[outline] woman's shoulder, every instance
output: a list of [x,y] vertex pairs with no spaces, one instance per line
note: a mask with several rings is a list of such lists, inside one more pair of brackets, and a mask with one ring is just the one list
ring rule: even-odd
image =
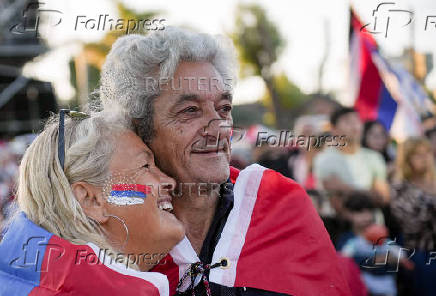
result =
[[[106,253],[97,252],[90,244],[75,244],[51,233],[29,220],[24,213],[19,213],[12,221],[0,245],[0,287],[9,287],[7,291],[16,286],[21,287],[19,293],[14,290],[6,295],[26,295],[35,290],[44,290],[49,296],[51,291],[73,291],[77,294],[87,294],[98,295],[102,294],[117,295],[127,292],[137,295],[168,295],[168,282],[166,276],[160,274],[136,271],[127,266],[123,269],[120,264],[107,265],[102,258]],[[124,283],[120,286],[114,286],[113,282]]]

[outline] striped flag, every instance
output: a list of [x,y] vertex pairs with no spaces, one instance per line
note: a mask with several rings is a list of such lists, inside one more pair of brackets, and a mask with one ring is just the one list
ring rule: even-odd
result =
[[[347,296],[351,294],[342,274],[335,251],[328,234],[310,199],[300,185],[276,172],[254,164],[241,171],[231,168],[230,178],[234,186],[234,205],[229,215],[213,254],[212,264],[226,260],[226,266],[210,269],[209,281],[226,287],[248,287],[292,295]],[[159,264],[153,270],[167,274],[170,284],[170,295],[174,294],[179,283],[179,291],[186,291],[191,284],[191,278],[185,276],[190,269],[191,265],[200,261],[186,236],[170,253],[164,260],[165,264]],[[194,285],[202,284],[200,275],[194,279]]]
[[0,244],[0,295],[12,295],[16,296],[27,295],[35,296],[44,295],[126,295],[169,296],[169,284],[166,276],[155,272],[140,272],[120,263],[108,255],[106,250],[99,249],[96,245],[89,243],[85,245],[76,245],[49,232],[30,221],[24,213],[20,213],[12,222]]
[[362,120],[378,120],[389,130],[394,138],[401,141],[408,137],[422,135],[421,116],[433,111],[433,104],[416,80],[400,65],[390,65],[380,54],[375,39],[367,31],[353,11],[351,11],[350,24],[350,94],[349,101],[343,103],[350,106],[354,106],[359,113]]

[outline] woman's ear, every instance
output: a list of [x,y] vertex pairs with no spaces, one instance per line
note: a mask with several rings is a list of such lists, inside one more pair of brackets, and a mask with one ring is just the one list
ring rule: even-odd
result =
[[106,212],[105,202],[102,195],[100,190],[97,187],[85,182],[77,182],[72,184],[72,191],[83,210],[86,215],[99,223],[103,224],[107,222],[108,216],[105,214]]

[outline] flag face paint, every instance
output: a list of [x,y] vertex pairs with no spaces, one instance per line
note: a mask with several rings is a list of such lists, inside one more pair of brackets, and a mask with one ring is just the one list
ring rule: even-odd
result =
[[117,205],[135,205],[144,203],[145,198],[151,193],[151,187],[145,185],[137,184],[112,184],[110,193],[108,197],[108,202]]

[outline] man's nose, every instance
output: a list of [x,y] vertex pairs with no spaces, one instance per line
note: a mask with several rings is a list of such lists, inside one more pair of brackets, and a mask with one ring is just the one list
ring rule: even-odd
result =
[[230,119],[224,119],[217,116],[218,117],[213,117],[206,121],[205,120],[204,126],[201,132],[202,136],[217,140],[221,140],[225,138],[230,138],[231,134],[232,127],[232,123]]

